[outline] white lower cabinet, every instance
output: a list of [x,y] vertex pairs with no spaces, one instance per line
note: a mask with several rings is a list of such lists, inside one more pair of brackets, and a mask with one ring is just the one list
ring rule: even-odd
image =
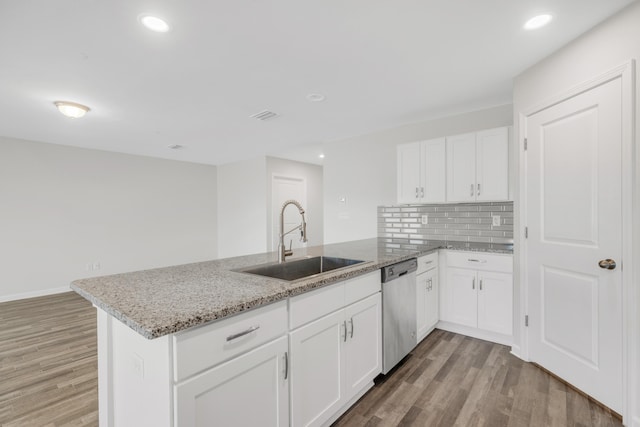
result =
[[213,425],[228,426],[261,426],[284,427],[289,425],[288,400],[288,345],[286,336],[276,340],[235,358],[194,377],[176,386],[174,390],[176,425],[204,427]]
[[[446,257],[447,261],[444,283],[441,284],[441,320],[455,325],[459,325],[506,336],[511,336],[513,329],[513,300],[512,257],[508,255],[499,255],[457,252],[449,252]],[[492,337],[482,336],[482,338],[489,339]]]
[[290,333],[291,361],[291,426],[321,426],[335,418],[354,397],[362,393],[381,371],[381,295],[378,291],[375,294],[296,329]]
[[418,269],[416,277],[416,301],[417,305],[416,309],[417,319],[417,341],[420,342],[433,330],[439,319],[438,274],[438,252],[418,258]]
[[275,427],[329,425],[373,385],[373,379],[382,371],[381,292],[380,271],[372,272],[211,323],[151,340],[145,338],[103,310],[98,310],[98,333],[100,412],[100,425],[109,427],[150,426],[156,427],[255,426]]

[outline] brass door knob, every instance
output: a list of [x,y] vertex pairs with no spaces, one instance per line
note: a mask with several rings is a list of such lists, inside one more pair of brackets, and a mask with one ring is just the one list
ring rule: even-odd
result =
[[611,270],[613,270],[615,269],[617,265],[614,259],[606,259],[604,260],[600,260],[598,264],[600,268]]

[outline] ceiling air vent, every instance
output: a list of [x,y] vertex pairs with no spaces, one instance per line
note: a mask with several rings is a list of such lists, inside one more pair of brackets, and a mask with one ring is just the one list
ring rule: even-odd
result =
[[264,110],[249,117],[259,120],[264,121],[274,118],[278,116],[278,114],[267,110]]

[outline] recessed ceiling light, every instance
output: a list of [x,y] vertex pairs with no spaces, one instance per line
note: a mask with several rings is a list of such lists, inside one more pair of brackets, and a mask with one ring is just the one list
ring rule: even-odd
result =
[[60,101],[55,101],[54,104],[62,114],[70,118],[80,118],[84,116],[90,109],[90,108],[81,104],[76,103],[72,102]]
[[524,25],[524,29],[529,30],[537,29],[542,27],[546,25],[553,19],[552,15],[546,14],[542,14],[544,15],[539,15],[532,18],[527,21]]
[[169,32],[170,28],[169,24],[164,20],[155,16],[147,15],[139,15],[139,21],[147,28],[153,31],[158,32]]
[[325,155],[323,154],[319,154],[318,158],[319,157],[321,159],[325,158]]
[[321,94],[315,93],[311,93],[306,96],[307,100],[308,100],[311,102],[320,102],[325,100],[325,96]]
[[168,148],[174,150],[178,150],[184,148],[184,146],[183,145],[175,144],[171,144],[173,145],[169,145]]

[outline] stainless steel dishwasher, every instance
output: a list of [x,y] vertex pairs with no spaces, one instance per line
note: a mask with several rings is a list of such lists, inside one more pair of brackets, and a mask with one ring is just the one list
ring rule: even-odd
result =
[[416,308],[416,281],[417,259],[413,258],[408,260],[382,268],[382,320],[383,326],[382,330],[383,350],[383,374],[386,374],[412,350],[417,344],[416,331],[417,327]]

